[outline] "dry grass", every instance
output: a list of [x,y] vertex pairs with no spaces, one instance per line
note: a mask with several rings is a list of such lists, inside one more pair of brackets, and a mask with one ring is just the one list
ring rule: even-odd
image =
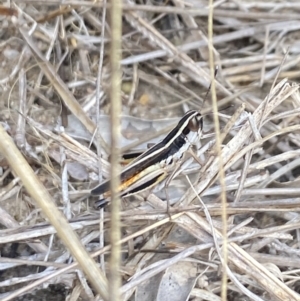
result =
[[[187,109],[201,109],[205,121],[203,138],[196,148],[201,166],[190,157],[186,158],[179,175],[171,182],[168,192],[172,204],[170,221],[161,187],[141,201],[139,197],[123,200],[120,214],[122,230],[121,251],[122,300],[226,300],[299,300],[299,210],[300,138],[298,85],[300,53],[299,35],[300,23],[299,16],[300,4],[296,1],[215,1],[213,13],[213,59],[219,70],[214,86],[219,110],[220,133],[215,134],[211,102],[207,99],[203,107],[201,103],[211,80],[209,57],[208,1],[174,1],[168,2],[123,2],[122,61],[122,135],[120,143],[123,152],[146,147],[147,143],[160,140]],[[0,192],[1,300],[22,299],[23,295],[34,292],[37,296],[42,287],[48,287],[47,300],[59,300],[50,289],[50,284],[61,285],[69,300],[99,300],[107,294],[109,267],[111,216],[109,210],[93,210],[93,199],[87,198],[89,189],[109,176],[110,124],[107,115],[111,110],[110,17],[110,5],[93,1],[65,1],[62,7],[59,1],[10,1],[12,10],[0,7],[1,37],[0,115],[1,187]],[[223,144],[220,150],[216,145],[216,140]],[[222,201],[222,192],[227,205]]]

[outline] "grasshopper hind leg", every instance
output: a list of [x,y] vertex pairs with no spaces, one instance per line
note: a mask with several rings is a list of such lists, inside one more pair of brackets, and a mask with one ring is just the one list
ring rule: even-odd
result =
[[97,209],[101,209],[105,207],[106,207],[106,205],[111,201],[108,199],[103,199],[105,198],[101,199],[100,199],[94,203],[94,208]]
[[[141,182],[141,180],[128,187],[127,190],[126,190],[121,193],[120,192],[120,197],[126,197],[137,194],[146,190],[150,189],[162,181],[167,177],[167,173],[164,171],[159,170],[146,176]],[[105,198],[105,194],[107,193],[106,189],[103,190],[104,186],[108,183],[104,183],[105,185],[102,184],[97,187],[92,191],[92,195],[99,195],[99,193],[104,194],[104,198],[100,199],[99,200],[95,202],[94,207],[98,209],[104,208],[111,200],[109,196]]]
[[[105,181],[91,190],[91,195],[95,196],[99,196],[104,194],[108,192],[110,187],[110,181]],[[105,197],[101,199],[100,199],[94,203],[94,207],[95,209],[99,209],[103,208],[110,202],[110,198]]]
[[110,181],[106,181],[102,183],[95,187],[91,190],[91,194],[96,196],[99,195],[103,194],[110,190]]

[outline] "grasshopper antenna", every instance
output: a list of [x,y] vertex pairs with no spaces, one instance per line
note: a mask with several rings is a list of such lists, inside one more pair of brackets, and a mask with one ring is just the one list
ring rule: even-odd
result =
[[[211,82],[208,88],[202,104],[200,112],[201,110],[202,112],[202,109],[206,100],[207,99],[211,89]],[[214,81],[218,72],[219,66],[218,68],[218,64],[215,68],[214,77],[213,79]]]

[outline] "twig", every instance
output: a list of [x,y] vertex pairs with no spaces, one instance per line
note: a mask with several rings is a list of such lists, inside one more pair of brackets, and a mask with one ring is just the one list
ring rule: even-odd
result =
[[[209,3],[208,30],[208,42],[210,74],[212,79],[211,86],[212,104],[213,110],[214,124],[216,136],[216,146],[217,156],[219,159],[219,179],[221,187],[222,216],[223,228],[222,232],[223,238],[223,244],[222,255],[220,258],[222,265],[223,271],[222,276],[222,280],[221,297],[223,301],[227,301],[227,283],[228,261],[228,249],[227,226],[227,212],[226,208],[227,204],[226,192],[225,175],[222,156],[221,147],[221,140],[220,127],[218,113],[218,109],[216,92],[215,79],[215,67],[214,63],[213,42],[213,15],[214,11],[213,6],[213,2],[214,1],[210,0]],[[218,253],[221,254],[221,252]]]
[[112,4],[110,13],[111,29],[111,51],[110,55],[111,77],[110,95],[111,105],[111,176],[111,228],[110,232],[111,252],[109,263],[109,301],[116,301],[120,300],[120,293],[121,279],[119,271],[120,269],[121,251],[120,242],[121,238],[120,227],[120,208],[121,202],[118,190],[120,183],[120,168],[119,164],[120,156],[120,150],[119,146],[120,136],[121,93],[121,72],[120,68],[121,54],[122,16],[122,0],[112,0],[111,4]]
[[4,156],[5,156],[14,172],[19,176],[28,192],[42,209],[45,214],[56,229],[58,234],[68,248],[79,263],[89,278],[89,279],[98,292],[107,300],[107,282],[103,275],[82,245],[78,237],[73,231],[65,218],[59,210],[55,206],[48,192],[39,180],[24,158],[14,144],[12,140],[4,130],[0,123],[0,150]]

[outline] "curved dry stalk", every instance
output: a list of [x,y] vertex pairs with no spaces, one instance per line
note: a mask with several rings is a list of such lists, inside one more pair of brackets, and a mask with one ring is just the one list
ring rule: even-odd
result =
[[68,248],[74,257],[88,276],[95,289],[107,300],[108,293],[107,290],[107,281],[99,269],[94,261],[86,251],[79,239],[70,226],[64,216],[57,208],[54,204],[49,193],[41,183],[11,139],[0,123],[0,151],[6,158],[12,169],[20,178],[28,192],[41,208],[52,224],[56,229],[59,236]]

